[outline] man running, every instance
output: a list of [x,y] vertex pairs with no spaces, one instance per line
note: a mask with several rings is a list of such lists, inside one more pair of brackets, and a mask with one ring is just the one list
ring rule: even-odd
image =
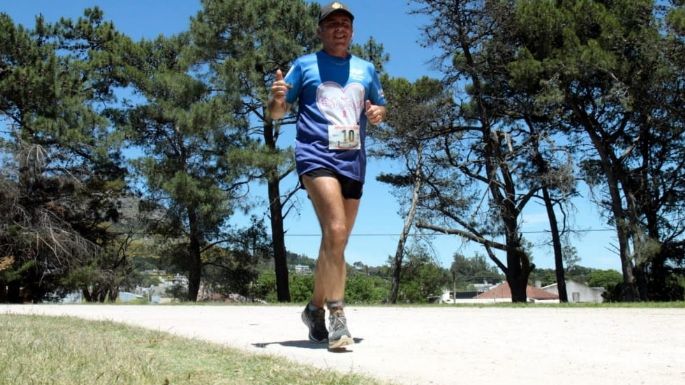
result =
[[[385,100],[380,82],[373,64],[349,53],[352,38],[354,16],[347,6],[339,2],[333,2],[321,8],[317,32],[323,46],[323,50],[297,58],[285,77],[278,69],[272,88],[268,109],[272,119],[281,119],[297,100],[298,108],[295,155],[298,175],[311,200],[322,230],[322,237],[315,274],[313,297],[302,312],[302,319],[309,329],[309,339],[314,342],[328,342],[329,349],[336,349],[355,343],[347,327],[344,309],[346,270],[344,251],[357,215],[365,177],[366,159],[365,144],[366,122],[376,125],[383,121],[386,115]],[[324,305],[329,311],[329,329],[326,329]]]

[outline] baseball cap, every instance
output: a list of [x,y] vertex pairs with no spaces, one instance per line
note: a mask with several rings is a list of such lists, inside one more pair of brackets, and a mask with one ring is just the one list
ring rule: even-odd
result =
[[351,12],[347,6],[340,2],[334,1],[322,7],[319,14],[319,24],[326,18],[330,15],[336,12],[340,12],[344,13],[348,15],[353,22],[355,16]]

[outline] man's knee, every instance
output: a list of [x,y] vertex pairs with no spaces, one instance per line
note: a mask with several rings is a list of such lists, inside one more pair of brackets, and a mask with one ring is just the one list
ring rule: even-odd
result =
[[323,235],[324,239],[324,242],[328,245],[335,247],[344,247],[347,241],[348,234],[348,230],[346,224],[342,222],[335,222],[327,225]]

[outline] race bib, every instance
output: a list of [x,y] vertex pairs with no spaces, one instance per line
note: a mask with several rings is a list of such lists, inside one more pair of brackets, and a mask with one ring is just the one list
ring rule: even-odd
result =
[[357,150],[361,149],[360,133],[360,129],[359,125],[329,125],[328,127],[329,149],[334,150]]

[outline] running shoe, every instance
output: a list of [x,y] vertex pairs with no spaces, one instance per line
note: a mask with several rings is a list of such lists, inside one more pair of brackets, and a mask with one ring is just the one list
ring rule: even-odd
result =
[[328,332],[325,325],[325,308],[318,308],[315,310],[310,310],[310,307],[308,303],[303,311],[301,317],[303,322],[309,329],[309,333],[308,337],[310,341],[317,343],[321,343],[326,341],[328,337]]
[[333,308],[329,309],[330,313],[329,318],[329,334],[328,332],[329,349],[338,349],[355,343],[347,327],[345,314],[344,313],[343,308]]

